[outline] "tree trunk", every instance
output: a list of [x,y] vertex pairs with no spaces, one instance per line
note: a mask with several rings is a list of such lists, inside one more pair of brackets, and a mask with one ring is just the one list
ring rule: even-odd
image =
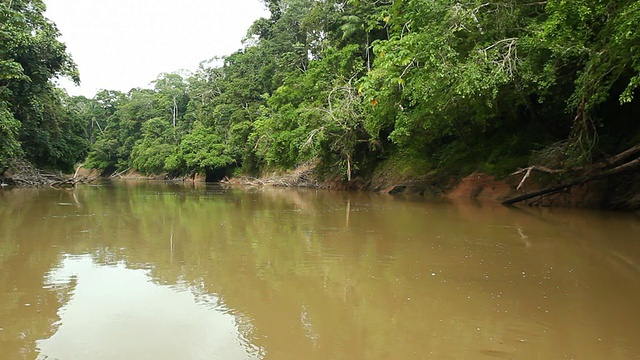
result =
[[174,129],[176,127],[177,115],[177,102],[175,97],[173,97],[173,106],[172,111],[173,125]]
[[349,183],[351,180],[351,155],[347,155],[347,177]]

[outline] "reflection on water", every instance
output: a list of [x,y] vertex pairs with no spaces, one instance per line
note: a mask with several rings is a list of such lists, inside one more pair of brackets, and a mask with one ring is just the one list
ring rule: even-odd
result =
[[179,284],[172,286],[163,286],[152,283],[148,271],[127,269],[123,262],[113,266],[96,266],[91,256],[65,257],[60,268],[54,269],[47,277],[44,285],[53,290],[59,289],[63,292],[72,284],[72,297],[59,311],[59,327],[54,335],[48,339],[37,341],[37,347],[42,359],[119,359],[130,358],[134,353],[136,359],[205,359],[214,355],[219,358],[230,359],[260,358],[255,353],[253,357],[239,342],[242,337],[236,328],[234,317],[218,306],[218,300],[215,296],[204,295],[197,298],[188,288]]
[[282,189],[235,189],[155,183],[121,183],[66,191],[32,190],[0,191],[0,359],[210,359],[411,359],[415,358],[450,359],[640,359],[640,220],[637,215],[554,209],[522,209],[460,203],[437,203],[368,194]]

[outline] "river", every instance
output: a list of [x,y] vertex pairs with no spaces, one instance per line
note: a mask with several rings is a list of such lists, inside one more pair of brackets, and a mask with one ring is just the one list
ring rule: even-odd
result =
[[38,189],[0,189],[0,359],[517,359],[640,359],[640,216],[636,214],[564,209],[515,208],[468,202],[428,201],[422,198],[398,198],[381,194],[269,188],[224,188],[218,185],[141,182],[116,182],[68,190]]

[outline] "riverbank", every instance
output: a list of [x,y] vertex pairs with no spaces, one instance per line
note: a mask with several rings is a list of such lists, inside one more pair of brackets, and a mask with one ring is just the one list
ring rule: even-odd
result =
[[[320,175],[314,164],[306,164],[289,171],[278,171],[266,172],[259,177],[242,176],[222,178],[221,182],[236,185],[313,188],[353,191],[368,191],[389,194],[396,196],[422,196],[426,198],[439,198],[494,203],[502,203],[544,190],[567,181],[567,175],[527,171],[517,171],[507,177],[500,177],[480,172],[476,172],[463,176],[457,176],[440,171],[420,174],[416,171],[401,171],[388,164],[381,163],[367,175],[354,177],[351,181],[346,181],[342,176],[336,175],[332,176]],[[632,211],[640,211],[640,172],[634,172],[577,185],[521,201],[520,205],[546,207],[564,207]],[[74,175],[55,175],[44,172],[22,163],[18,168],[5,172],[1,178],[3,187],[7,185],[22,186],[43,186],[72,187],[79,183],[89,182],[99,177],[98,171],[79,167]],[[111,179],[154,180],[165,180],[205,182],[206,176],[198,174],[175,178],[164,174],[144,175],[134,170],[111,174]]]
[[[481,202],[502,203],[512,199],[539,192],[567,181],[567,174],[555,174],[527,171],[517,171],[505,178],[479,172],[475,172],[464,176],[456,176],[440,172],[434,172],[422,175],[408,175],[383,166],[367,176],[358,176],[347,182],[340,176],[325,178],[320,177],[313,167],[307,165],[284,173],[272,173],[257,177],[236,177],[222,181],[231,184],[263,186],[305,187],[357,191],[369,191],[389,194],[397,196],[423,196],[427,198],[442,198],[454,200],[465,200]],[[611,210],[640,211],[640,173],[636,172],[576,185],[521,201],[520,205],[546,207],[568,207]]]
[[[524,174],[517,174],[501,179],[491,175],[480,173],[473,173],[459,179],[451,178],[445,183],[439,183],[428,177],[424,179],[416,179],[381,190],[385,192],[395,194],[429,194],[455,200],[467,199],[472,201],[504,203],[512,199],[540,192],[563,180],[559,177],[546,174],[531,176],[523,182]],[[635,211],[640,210],[640,175],[630,175],[618,178],[605,179],[578,185],[556,192],[534,197],[519,202],[523,205],[545,207],[567,207],[597,209]]]

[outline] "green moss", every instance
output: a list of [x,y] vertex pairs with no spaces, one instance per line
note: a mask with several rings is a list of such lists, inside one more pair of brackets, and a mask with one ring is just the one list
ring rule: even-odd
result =
[[432,171],[434,168],[432,163],[428,157],[411,149],[395,150],[378,166],[378,172],[391,172],[399,175],[403,177],[411,177],[424,175]]

